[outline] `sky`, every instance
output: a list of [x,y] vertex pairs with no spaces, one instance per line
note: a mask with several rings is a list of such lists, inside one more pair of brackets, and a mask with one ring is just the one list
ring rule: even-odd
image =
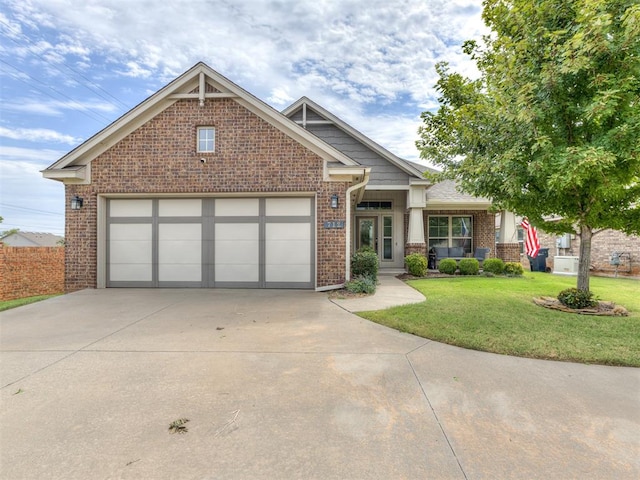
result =
[[41,171],[200,61],[280,111],[305,95],[396,155],[423,163],[415,146],[422,111],[438,109],[435,64],[446,60],[454,70],[472,77],[477,74],[474,65],[461,51],[464,40],[479,39],[487,32],[481,19],[481,0],[32,0],[0,0],[0,216],[4,218],[0,232],[15,228],[29,232],[47,232],[64,236],[64,185],[60,182],[44,179]]

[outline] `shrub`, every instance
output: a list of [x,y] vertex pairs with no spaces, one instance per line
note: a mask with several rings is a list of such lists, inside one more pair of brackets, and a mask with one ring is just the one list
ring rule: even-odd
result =
[[479,261],[474,258],[465,258],[460,260],[459,267],[461,275],[477,275],[479,271]]
[[504,266],[504,272],[506,275],[513,276],[522,276],[524,272],[522,265],[518,262],[506,262]]
[[374,250],[369,247],[362,247],[352,255],[351,262],[351,271],[354,277],[362,276],[371,277],[375,282],[377,278],[378,268],[378,257]]
[[362,293],[371,294],[375,292],[376,288],[376,281],[374,278],[367,276],[358,276],[353,279],[345,284],[345,289],[353,293]]
[[456,260],[452,259],[449,259],[445,258],[439,262],[438,270],[442,273],[451,275],[455,274],[455,273],[457,269],[457,265]]
[[484,260],[483,265],[483,271],[486,272],[492,273],[495,275],[501,275],[504,271],[505,266],[504,261],[498,258],[492,258]]
[[593,293],[590,291],[582,291],[575,288],[571,288],[563,290],[559,293],[557,298],[561,303],[569,308],[576,309],[595,307],[597,304],[597,300],[593,298]]
[[426,257],[423,255],[418,253],[414,253],[405,257],[405,263],[407,266],[408,272],[412,275],[421,277],[426,275],[428,263]]

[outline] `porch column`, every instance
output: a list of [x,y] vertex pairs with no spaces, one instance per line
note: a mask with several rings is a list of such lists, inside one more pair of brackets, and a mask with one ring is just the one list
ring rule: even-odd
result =
[[420,253],[426,256],[426,245],[424,231],[423,210],[426,205],[425,185],[411,185],[408,194],[408,199],[407,203],[409,210],[409,215],[408,234],[405,247],[405,255],[413,253]]
[[518,242],[516,223],[516,218],[514,213],[505,210],[501,212],[500,231],[498,242],[496,244],[496,257],[501,259],[506,262],[520,262],[520,246]]

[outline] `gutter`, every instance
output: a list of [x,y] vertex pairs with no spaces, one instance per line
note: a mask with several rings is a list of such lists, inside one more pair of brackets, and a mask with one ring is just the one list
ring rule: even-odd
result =
[[346,251],[345,283],[350,280],[350,266],[351,236],[351,205],[350,196],[353,191],[360,189],[362,189],[356,200],[356,204],[361,200],[364,193],[364,187],[368,183],[370,178],[371,168],[367,167],[362,169],[363,176],[363,180],[359,183],[348,188],[346,192]]

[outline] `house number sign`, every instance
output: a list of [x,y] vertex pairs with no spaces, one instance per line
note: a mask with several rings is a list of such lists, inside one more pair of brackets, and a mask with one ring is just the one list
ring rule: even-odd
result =
[[327,229],[341,229],[345,228],[345,221],[343,220],[335,220],[333,221],[328,221],[324,222],[324,228]]

